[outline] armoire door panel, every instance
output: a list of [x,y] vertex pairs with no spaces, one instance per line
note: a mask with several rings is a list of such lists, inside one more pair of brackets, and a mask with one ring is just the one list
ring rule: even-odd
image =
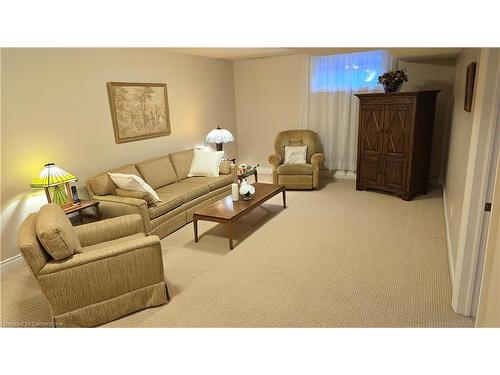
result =
[[372,156],[382,155],[383,151],[383,136],[384,106],[378,105],[369,105],[367,106],[363,106],[362,113],[361,125],[359,129],[360,145],[360,152],[365,155],[374,155]]
[[401,158],[409,155],[409,139],[411,123],[410,113],[411,115],[411,104],[391,104],[386,106],[384,129],[385,136],[384,139],[384,155],[390,157],[399,157]]
[[385,159],[382,163],[382,186],[386,189],[396,192],[405,192],[406,172],[406,168],[407,164],[406,161],[402,160]]
[[380,159],[376,157],[362,156],[360,166],[361,170],[360,171],[360,176],[361,182],[364,186],[375,187],[379,187],[381,183],[380,164]]

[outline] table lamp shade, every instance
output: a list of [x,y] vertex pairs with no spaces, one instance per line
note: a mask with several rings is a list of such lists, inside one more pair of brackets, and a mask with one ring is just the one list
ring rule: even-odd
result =
[[209,133],[206,137],[205,143],[215,143],[218,151],[222,151],[222,144],[225,143],[233,142],[234,140],[234,136],[228,130],[220,128],[220,126],[217,127],[217,128],[209,132]]
[[[78,180],[75,176],[65,171],[58,167],[53,163],[49,163],[45,164],[44,168],[37,177],[35,177],[30,185],[33,188],[44,188],[49,203],[53,201],[61,205],[64,205],[68,203],[73,203],[69,182]],[[53,194],[51,199],[49,191],[49,187],[53,187]],[[60,186],[62,184],[66,184],[66,194]]]
[[68,182],[75,181],[78,179],[75,176],[63,170],[58,167],[53,163],[45,164],[44,168],[37,177],[34,178],[30,186],[33,188],[41,188],[54,186]]

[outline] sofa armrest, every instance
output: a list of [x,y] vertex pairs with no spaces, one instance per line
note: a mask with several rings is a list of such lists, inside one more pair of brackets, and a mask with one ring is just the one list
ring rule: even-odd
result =
[[238,168],[236,164],[231,164],[231,174],[233,178],[233,183],[238,183]]
[[141,199],[111,195],[99,196],[100,195],[95,195],[91,198],[100,202],[99,208],[102,219],[117,217],[132,214],[139,214],[142,219],[146,233],[151,230],[151,224],[147,202],[145,200]]
[[281,161],[281,156],[277,154],[271,154],[268,158],[269,163],[273,166],[274,169],[278,169],[276,168],[281,164],[282,160]]
[[68,260],[47,263],[38,276],[40,284],[49,301],[55,315],[75,310],[82,307],[91,305],[152,285],[165,282],[160,241],[156,235],[129,241],[125,244],[116,245],[86,253],[76,254]]
[[83,247],[93,245],[97,243],[109,241],[138,233],[144,232],[144,225],[141,216],[137,214],[132,214],[113,218],[97,222],[81,225],[74,228],[80,242]]
[[311,162],[313,169],[319,169],[324,160],[324,155],[320,153],[316,153],[311,156]]

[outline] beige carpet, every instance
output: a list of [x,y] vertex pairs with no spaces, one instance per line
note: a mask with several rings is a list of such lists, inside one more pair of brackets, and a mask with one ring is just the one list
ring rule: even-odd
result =
[[[162,240],[166,275],[172,297],[170,304],[136,313],[105,325],[112,327],[472,327],[474,320],[454,313],[450,306],[451,295],[448,271],[441,190],[435,189],[427,196],[408,202],[385,194],[355,191],[353,180],[330,180],[320,191],[288,192],[288,208],[283,210],[280,195],[238,221],[235,227],[236,248],[229,252],[224,226],[200,221],[201,238],[197,244],[193,242],[192,224]],[[1,289],[2,325],[12,325],[15,321],[35,325],[48,320],[48,307],[28,269],[24,268],[2,274]]]

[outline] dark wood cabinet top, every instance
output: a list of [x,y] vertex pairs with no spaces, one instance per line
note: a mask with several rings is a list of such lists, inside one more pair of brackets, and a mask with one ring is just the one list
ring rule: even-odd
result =
[[386,92],[366,93],[362,93],[354,94],[355,96],[360,97],[367,97],[388,96],[411,96],[428,95],[432,94],[436,95],[442,90],[427,90],[425,91],[403,92]]

